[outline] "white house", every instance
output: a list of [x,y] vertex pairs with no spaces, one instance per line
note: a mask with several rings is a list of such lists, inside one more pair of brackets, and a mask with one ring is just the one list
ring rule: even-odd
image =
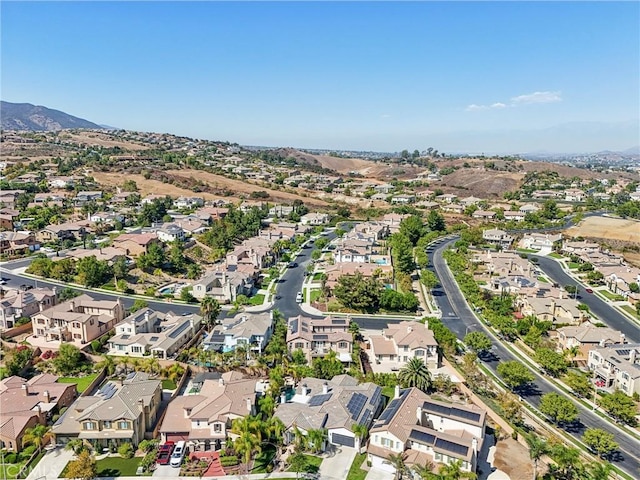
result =
[[202,348],[205,350],[212,350],[225,352],[234,351],[238,345],[254,351],[260,354],[269,341],[273,332],[273,312],[253,313],[243,312],[232,318],[224,318],[221,325],[216,325],[213,329],[204,339]]

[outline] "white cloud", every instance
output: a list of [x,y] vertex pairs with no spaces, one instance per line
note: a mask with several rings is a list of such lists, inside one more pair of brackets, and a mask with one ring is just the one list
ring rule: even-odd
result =
[[530,94],[527,94],[514,97],[511,98],[511,105],[515,106],[519,105],[541,103],[550,103],[562,101],[561,93],[559,92],[543,91],[545,92],[534,92]]
[[516,96],[511,98],[509,103],[497,102],[490,105],[485,105],[471,104],[466,107],[465,111],[479,111],[493,109],[503,109],[509,107],[516,107],[524,105],[535,104],[553,103],[562,101],[561,92],[543,91],[545,92],[533,92],[533,93]]

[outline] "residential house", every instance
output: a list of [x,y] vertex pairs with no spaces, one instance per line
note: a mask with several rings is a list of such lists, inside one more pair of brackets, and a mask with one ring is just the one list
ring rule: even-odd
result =
[[372,468],[395,474],[395,468],[388,460],[391,455],[404,454],[405,463],[409,466],[428,463],[447,464],[457,461],[461,462],[461,470],[468,472],[475,472],[477,466],[478,454],[484,440],[486,421],[486,411],[473,405],[439,402],[415,388],[401,390],[397,385],[395,395],[370,430],[370,440],[367,449],[367,456]]
[[378,371],[375,367],[382,365],[387,367],[385,371],[399,371],[411,358],[419,358],[432,370],[440,366],[438,346],[432,331],[428,329],[427,324],[410,321],[404,321],[397,324],[390,325],[382,331],[382,335],[370,335],[366,340],[369,357],[375,361],[374,371]]
[[0,190],[0,207],[14,209],[16,201],[19,196],[20,195],[25,193],[25,190]]
[[19,218],[20,211],[9,208],[2,208],[0,211],[0,230],[13,230],[15,225]]
[[473,212],[472,217],[477,219],[486,220],[493,220],[496,216],[496,212],[484,210],[477,210]]
[[454,202],[458,197],[457,195],[453,194],[443,194],[435,197],[436,200],[442,203],[447,203],[449,204]]
[[483,230],[483,238],[486,242],[493,243],[500,246],[504,248],[510,247],[514,239],[514,237],[508,234],[504,231],[499,229],[490,229],[488,230]]
[[189,197],[179,196],[174,202],[174,206],[177,208],[193,208],[202,207],[204,204],[204,199],[200,197]]
[[55,413],[72,404],[77,395],[76,383],[57,383],[58,377],[50,374],[39,374],[29,380],[17,376],[13,376],[3,379],[0,383],[0,403],[2,415],[0,419],[0,448],[15,452],[20,452],[24,446],[23,438],[27,430],[39,424],[46,425],[48,419]]
[[254,237],[246,240],[232,251],[226,255],[226,263],[228,267],[232,267],[239,266],[244,264],[253,266],[257,270],[261,270],[270,266],[275,262],[275,256],[271,247],[275,241],[271,241]]
[[273,416],[282,420],[285,427],[285,443],[288,444],[294,441],[297,432],[307,436],[311,430],[327,429],[327,443],[333,445],[360,448],[360,437],[353,432],[353,426],[359,425],[369,428],[382,409],[383,403],[380,387],[370,382],[362,383],[348,375],[339,375],[328,381],[310,377],[302,378],[291,399],[284,392]]
[[310,363],[314,357],[324,357],[331,351],[335,352],[340,361],[347,363],[352,361],[351,355],[353,350],[353,337],[349,330],[349,320],[345,318],[329,317],[322,319],[313,319],[300,315],[288,319],[286,342],[289,351],[300,350],[305,354]]
[[561,249],[563,253],[569,254],[574,254],[578,256],[585,254],[595,253],[599,251],[600,247],[598,243],[586,241],[575,241],[568,239],[563,242]]
[[115,324],[124,318],[124,308],[120,299],[114,300],[96,300],[86,294],[84,294],[56,305],[46,310],[41,311],[32,316],[33,335],[39,337],[44,337],[46,341],[61,342],[72,342],[82,345],[90,342],[106,333],[113,328]]
[[56,293],[55,289],[38,288],[27,290],[8,290],[0,299],[0,329],[9,329],[15,327],[18,320],[22,317],[30,317],[37,312],[52,307],[56,302]]
[[108,340],[109,355],[122,356],[141,357],[150,356],[163,359],[171,358],[187,343],[196,335],[200,328],[202,317],[196,314],[177,315],[172,312],[165,313],[152,310],[146,307],[132,314],[115,325],[115,335]]
[[82,206],[90,202],[95,201],[101,199],[103,195],[102,191],[79,191],[74,199],[74,206]]
[[599,327],[590,322],[585,322],[576,326],[567,326],[557,329],[557,335],[558,347],[561,352],[569,350],[575,347],[579,347],[579,352],[574,359],[575,361],[587,359],[589,351],[599,346],[602,347],[614,344],[622,344],[626,343],[625,335],[619,331],[606,327]]
[[127,256],[136,257],[141,254],[148,253],[149,248],[153,243],[160,245],[160,241],[155,233],[129,233],[125,234],[121,234],[113,240],[113,246],[124,251]]
[[482,202],[482,199],[472,196],[468,196],[470,197],[466,197],[459,200],[461,204],[465,207],[471,206],[472,205],[476,205],[481,202]]
[[17,232],[13,231],[6,231],[4,232],[0,232],[0,254],[11,256],[20,255],[39,250],[40,246],[39,242],[36,239],[32,232],[22,231]]
[[276,218],[284,218],[289,216],[295,209],[295,207],[286,205],[277,205],[270,208],[269,211],[269,217]]
[[189,450],[219,450],[224,447],[229,437],[235,437],[230,431],[233,420],[256,414],[256,379],[244,379],[241,373],[235,371],[223,373],[218,380],[205,379],[197,391],[178,396],[171,400],[159,430],[162,442],[173,441],[185,441]]
[[366,237],[370,239],[370,243],[377,244],[378,241],[387,238],[390,233],[390,226],[388,222],[378,222],[369,221],[356,224],[352,230],[345,235],[345,239],[356,237],[361,239]]
[[162,384],[160,380],[150,378],[145,372],[133,372],[123,381],[108,381],[94,395],[79,397],[54,424],[52,430],[56,437],[56,442],[65,444],[74,439],[80,439],[103,448],[115,447],[129,442],[135,448],[145,437],[145,432],[151,432],[156,424],[160,411],[162,396]]
[[611,345],[592,349],[589,353],[588,358],[588,367],[594,374],[595,379],[604,383],[603,387],[609,389],[622,391],[627,395],[632,396],[635,394],[640,394],[640,344],[624,344],[622,345]]
[[520,206],[518,210],[526,215],[528,213],[533,213],[537,212],[540,208],[535,204],[524,204]]
[[451,213],[460,214],[464,213],[465,209],[466,208],[462,205],[455,203],[444,203],[441,207],[441,209],[445,212]]
[[380,224],[388,226],[389,235],[399,231],[401,222],[410,216],[408,214],[386,213],[383,217],[379,222]]
[[396,195],[392,196],[391,201],[392,204],[396,204],[405,205],[410,204],[415,202],[415,195],[405,194],[398,194],[400,195]]
[[[334,265],[327,266],[324,273],[327,275],[326,285],[331,290],[336,286],[339,278],[344,275],[352,275],[359,273],[366,277],[370,277],[377,275],[386,285],[392,285],[393,281],[393,268],[389,258],[388,262],[382,263],[369,263],[347,262],[334,263]],[[375,258],[384,256],[372,256],[372,260]]]
[[535,199],[551,199],[558,198],[562,197],[564,193],[563,191],[553,190],[538,190],[533,192],[532,197]]
[[631,283],[640,284],[640,269],[626,265],[615,266],[599,267],[597,268],[604,276],[605,282],[610,291],[626,298],[632,294],[631,287]]
[[202,345],[203,350],[220,351],[224,353],[233,351],[239,346],[260,354],[269,341],[273,332],[273,312],[254,313],[244,312],[230,318],[224,318],[221,324],[214,327],[211,332],[206,335]]
[[360,263],[369,263],[372,252],[372,245],[368,242],[361,241],[350,239],[344,239],[335,249],[333,252],[334,261],[337,263],[345,263],[349,262]]
[[554,323],[577,325],[588,319],[588,314],[584,311],[579,309],[577,301],[569,298],[533,297],[527,297],[522,300],[521,312],[523,316],[534,315],[541,321],[550,321]]
[[319,213],[308,213],[302,216],[301,217],[300,222],[304,225],[310,225],[315,226],[328,224],[330,220],[329,214],[323,213]]
[[53,177],[49,177],[47,181],[49,188],[62,189],[69,187],[74,187],[76,183],[77,179],[72,176],[55,176]]
[[82,222],[68,222],[63,224],[53,225],[49,225],[36,233],[36,240],[42,243],[59,242],[66,240],[76,241],[82,239],[87,233],[87,229],[88,221],[86,224]]
[[394,191],[395,189],[394,185],[387,183],[383,184],[380,184],[373,187],[376,192],[379,193],[387,195]]
[[522,212],[518,211],[504,211],[503,215],[506,221],[515,221],[517,222],[524,221],[526,214]]
[[206,296],[211,296],[221,303],[233,303],[238,295],[251,295],[254,285],[254,276],[240,271],[215,271],[193,284],[192,294],[195,298],[200,300]]
[[157,236],[160,241],[167,243],[177,241],[181,242],[185,240],[185,231],[178,225],[174,223],[165,223],[155,230]]
[[552,234],[529,233],[531,234],[525,234],[519,243],[521,248],[533,250],[545,250],[552,251],[555,244],[562,240],[562,234],[553,235]]
[[571,188],[564,191],[564,200],[570,202],[582,202],[585,198],[586,195],[584,191],[575,188]]

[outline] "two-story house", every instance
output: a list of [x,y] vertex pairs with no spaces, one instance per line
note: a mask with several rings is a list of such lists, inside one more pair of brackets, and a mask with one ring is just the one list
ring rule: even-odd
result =
[[192,294],[195,298],[200,300],[206,296],[211,296],[221,303],[230,303],[234,302],[238,295],[250,295],[254,286],[254,279],[253,275],[239,271],[215,271],[193,284]]
[[412,358],[419,358],[432,370],[440,367],[440,360],[437,343],[432,331],[428,329],[426,324],[410,321],[404,321],[397,324],[390,325],[382,331],[382,335],[371,335],[365,339],[369,353],[370,358],[375,360],[374,371],[382,370],[391,371],[398,371]]
[[493,243],[498,245],[504,248],[510,247],[514,239],[512,235],[507,234],[505,231],[498,229],[490,229],[484,230],[482,236],[485,241],[489,243]]
[[475,472],[477,466],[478,454],[484,439],[487,412],[473,405],[440,402],[435,400],[416,388],[402,390],[396,386],[395,396],[375,422],[370,430],[370,439],[367,449],[367,456],[372,468],[395,474],[395,468],[389,460],[391,455],[403,454],[408,466],[428,463],[447,464],[457,461],[461,462],[461,470],[468,472]]
[[5,231],[0,233],[0,254],[8,255],[9,256],[20,255],[38,250],[40,247],[39,243],[33,233],[25,231]]
[[187,441],[187,447],[192,450],[219,450],[224,447],[228,439],[235,437],[230,431],[234,419],[242,418],[256,413],[256,379],[246,379],[238,372],[233,371],[224,373],[218,380],[205,380],[197,391],[175,397],[169,404],[159,431],[163,442],[172,441]]
[[210,333],[208,333],[203,342],[202,347],[205,350],[211,350],[225,352],[234,351],[239,345],[248,350],[252,350],[260,354],[270,339],[273,332],[273,312],[253,313],[243,312],[231,318],[224,318],[221,324],[214,327]]
[[8,290],[0,300],[0,328],[5,329],[13,328],[20,317],[30,317],[39,311],[47,309],[56,304],[56,293],[55,289],[38,288],[27,290]]
[[145,432],[152,431],[160,412],[162,396],[162,385],[160,380],[151,379],[145,372],[132,372],[124,381],[108,381],[93,395],[78,398],[57,421],[52,428],[58,443],[66,444],[73,439],[80,439],[105,448],[130,443],[135,447],[145,438]]
[[340,360],[346,363],[351,362],[351,357],[353,345],[353,337],[349,330],[349,320],[345,318],[327,317],[323,319],[313,319],[299,315],[300,316],[288,318],[286,342],[289,351],[300,350],[306,355],[309,362],[316,357],[324,357],[331,351],[335,352]]
[[577,326],[566,326],[556,330],[559,351],[563,352],[575,347],[579,347],[579,353],[573,357],[574,362],[583,361],[588,357],[589,351],[595,348],[615,344],[622,344],[626,342],[625,335],[619,331],[606,327],[599,327],[590,322],[585,322]]
[[626,395],[631,396],[635,394],[640,394],[640,344],[622,344],[620,345],[611,345],[592,349],[589,353],[588,358],[588,367],[594,374],[596,381],[602,381],[603,387],[623,391]]
[[44,337],[46,341],[61,342],[72,342],[82,345],[88,343],[106,333],[113,328],[115,324],[124,318],[124,308],[120,299],[114,300],[97,300],[86,294],[74,298],[37,313],[32,316],[33,335],[37,337]]

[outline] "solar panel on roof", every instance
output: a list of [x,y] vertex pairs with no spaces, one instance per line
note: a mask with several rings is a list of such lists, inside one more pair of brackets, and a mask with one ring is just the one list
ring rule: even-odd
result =
[[332,323],[338,325],[342,325],[346,324],[346,320],[344,319],[332,319]]
[[478,422],[480,419],[480,415],[479,413],[461,409],[453,407],[451,410],[452,410],[452,414],[458,417],[466,419],[471,421]]
[[[137,372],[132,372],[128,374],[127,373],[126,380],[130,380],[131,379],[135,376]],[[107,385],[113,385],[110,381]]]
[[380,387],[376,387],[374,392],[369,403],[375,406],[377,405],[381,397],[381,393],[382,389]]
[[444,415],[450,415],[450,407],[445,406],[429,402],[430,401],[425,401],[423,405],[423,408],[431,412],[438,413]]
[[369,409],[365,409],[365,410],[362,416],[362,419],[366,421],[367,420],[372,416],[372,411]]
[[347,410],[351,413],[351,417],[354,421],[358,418],[364,406],[367,402],[367,397],[360,393],[355,393],[349,401],[347,405]]
[[155,336],[154,336],[150,338],[150,342],[154,342],[158,341],[159,337]]
[[290,326],[292,333],[297,333],[298,327],[298,319],[296,319],[290,322]]
[[313,336],[314,340],[328,340],[328,335],[324,334],[314,334]]
[[432,445],[437,437],[433,434],[427,433],[419,430],[412,430],[408,438],[415,441],[427,445]]
[[318,395],[312,396],[308,404],[308,406],[319,406],[323,404],[325,402],[329,400],[332,395],[333,394],[322,394]]
[[435,444],[435,448],[439,448],[450,452],[465,456],[467,455],[469,447],[452,442],[444,439],[438,438]]

